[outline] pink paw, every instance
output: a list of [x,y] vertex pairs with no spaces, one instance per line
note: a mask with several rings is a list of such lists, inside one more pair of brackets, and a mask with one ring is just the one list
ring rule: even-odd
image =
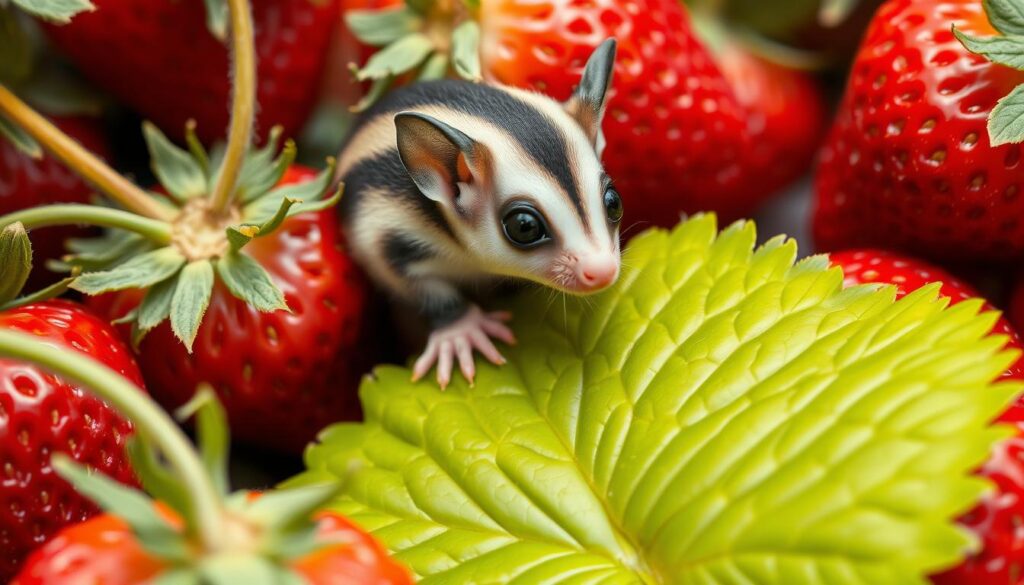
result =
[[477,306],[472,306],[461,318],[431,333],[425,351],[416,362],[413,369],[413,381],[417,381],[424,377],[435,364],[437,365],[437,380],[442,390],[446,389],[451,380],[454,362],[457,359],[461,371],[472,387],[476,373],[473,352],[475,348],[492,363],[499,365],[505,364],[505,360],[490,339],[495,338],[511,345],[516,343],[514,333],[504,324],[511,319],[511,314],[503,311],[488,313],[483,313]]

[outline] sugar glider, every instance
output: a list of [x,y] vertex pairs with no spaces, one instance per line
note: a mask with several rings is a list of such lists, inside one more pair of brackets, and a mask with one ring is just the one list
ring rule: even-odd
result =
[[389,94],[358,119],[338,157],[338,176],[346,185],[339,213],[351,254],[378,285],[396,299],[416,307],[433,327],[425,350],[414,366],[413,379],[421,379],[436,363],[440,387],[448,386],[455,361],[471,384],[475,374],[474,349],[496,365],[505,362],[491,338],[511,344],[516,341],[506,323],[512,316],[503,312],[486,313],[466,299],[465,288],[494,279],[528,280],[575,296],[595,293],[615,283],[620,271],[619,225],[623,215],[622,201],[600,163],[604,140],[601,128],[617,45],[611,38],[594,49],[576,91],[565,103],[540,94],[495,84],[453,80],[416,83]]

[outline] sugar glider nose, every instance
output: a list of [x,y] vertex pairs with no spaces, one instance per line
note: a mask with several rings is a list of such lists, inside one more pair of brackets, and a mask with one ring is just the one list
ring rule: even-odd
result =
[[596,254],[580,258],[577,265],[577,279],[583,289],[593,291],[604,289],[614,283],[618,275],[619,269],[619,263],[616,257],[610,254]]

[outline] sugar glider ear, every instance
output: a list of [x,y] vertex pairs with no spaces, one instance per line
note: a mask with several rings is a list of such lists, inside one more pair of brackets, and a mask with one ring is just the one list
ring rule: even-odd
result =
[[487,148],[461,131],[429,115],[413,112],[402,112],[395,116],[398,149],[400,157],[410,176],[422,193],[433,200],[464,210],[473,202],[463,201],[460,184],[474,187],[477,194],[489,179],[490,159]]
[[601,124],[605,110],[607,93],[612,81],[617,45],[615,38],[609,38],[602,42],[589,57],[579,84],[570,98],[565,104],[565,108],[578,122],[587,134],[593,144],[601,151]]

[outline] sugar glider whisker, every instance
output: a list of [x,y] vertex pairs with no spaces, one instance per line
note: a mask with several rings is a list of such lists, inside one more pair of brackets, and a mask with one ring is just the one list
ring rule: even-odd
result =
[[491,339],[515,343],[507,324],[510,314],[484,312],[465,298],[465,287],[499,277],[529,281],[574,295],[592,294],[614,284],[620,272],[619,226],[623,212],[622,201],[600,163],[604,142],[601,126],[615,58],[616,42],[609,38],[592,53],[576,92],[564,103],[542,95],[495,84],[450,80],[417,83],[391,93],[359,118],[338,158],[338,175],[347,187],[341,205],[342,225],[353,256],[379,286],[399,301],[417,307],[433,328],[426,348],[414,367],[414,379],[422,378],[436,363],[439,385],[448,386],[455,362],[471,383],[475,375],[474,349],[496,365],[505,362]]

